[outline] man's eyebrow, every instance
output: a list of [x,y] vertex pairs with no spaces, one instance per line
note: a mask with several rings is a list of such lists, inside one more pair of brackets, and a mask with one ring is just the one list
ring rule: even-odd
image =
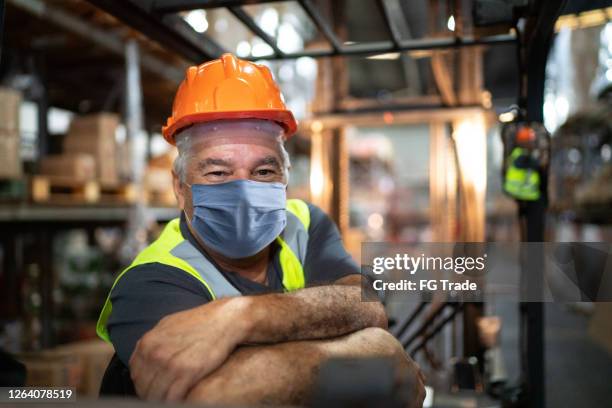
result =
[[232,162],[228,160],[216,158],[205,158],[207,159],[200,160],[197,165],[199,171],[200,170],[205,170],[207,167],[212,166],[221,166],[230,167],[232,164]]
[[254,167],[257,167],[263,165],[272,165],[280,169],[280,164],[277,158],[273,156],[266,156],[255,163]]

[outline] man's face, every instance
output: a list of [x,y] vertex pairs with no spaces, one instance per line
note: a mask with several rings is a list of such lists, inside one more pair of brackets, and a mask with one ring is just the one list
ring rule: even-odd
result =
[[286,176],[280,150],[280,146],[275,136],[255,129],[223,129],[212,133],[192,136],[192,146],[190,152],[190,157],[187,163],[185,182],[181,182],[175,173],[174,178],[174,188],[177,196],[179,207],[184,210],[190,220],[193,216],[192,197],[189,185],[198,184],[217,184],[240,179],[264,182],[275,182],[286,183]]

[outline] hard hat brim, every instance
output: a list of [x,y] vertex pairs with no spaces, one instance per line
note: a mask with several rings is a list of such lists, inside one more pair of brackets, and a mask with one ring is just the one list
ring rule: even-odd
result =
[[273,121],[280,124],[285,129],[284,138],[289,139],[297,130],[297,123],[291,111],[287,110],[254,110],[246,111],[242,110],[240,111],[210,112],[196,113],[184,116],[169,126],[163,126],[162,133],[168,143],[175,145],[175,136],[180,130],[195,124],[221,120],[244,119],[260,119]]

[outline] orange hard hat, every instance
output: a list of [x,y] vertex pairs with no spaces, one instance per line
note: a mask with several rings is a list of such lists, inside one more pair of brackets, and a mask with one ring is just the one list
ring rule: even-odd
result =
[[286,139],[297,131],[297,124],[291,111],[287,109],[282,99],[281,94],[268,68],[251,62],[239,59],[226,52],[221,58],[188,68],[185,80],[180,84],[173,103],[172,116],[167,119],[166,126],[162,127],[163,136],[171,144],[175,145],[174,136],[178,131],[193,124],[228,119],[262,119],[277,122],[284,128]]
[[536,135],[535,131],[532,127],[528,126],[520,126],[517,132],[516,137],[517,142],[522,143],[530,142],[535,140],[536,139]]

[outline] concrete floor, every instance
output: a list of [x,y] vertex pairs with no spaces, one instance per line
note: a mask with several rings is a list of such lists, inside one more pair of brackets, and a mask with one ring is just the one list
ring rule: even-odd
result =
[[[545,307],[546,315],[545,347],[546,369],[546,393],[547,407],[555,408],[570,407],[612,407],[612,356],[590,338],[587,332],[589,319],[587,315],[577,312],[564,304],[546,303]],[[518,311],[515,305],[507,304],[496,307],[496,313],[503,317],[502,342],[502,349],[510,380],[518,380],[519,372],[518,347]]]

